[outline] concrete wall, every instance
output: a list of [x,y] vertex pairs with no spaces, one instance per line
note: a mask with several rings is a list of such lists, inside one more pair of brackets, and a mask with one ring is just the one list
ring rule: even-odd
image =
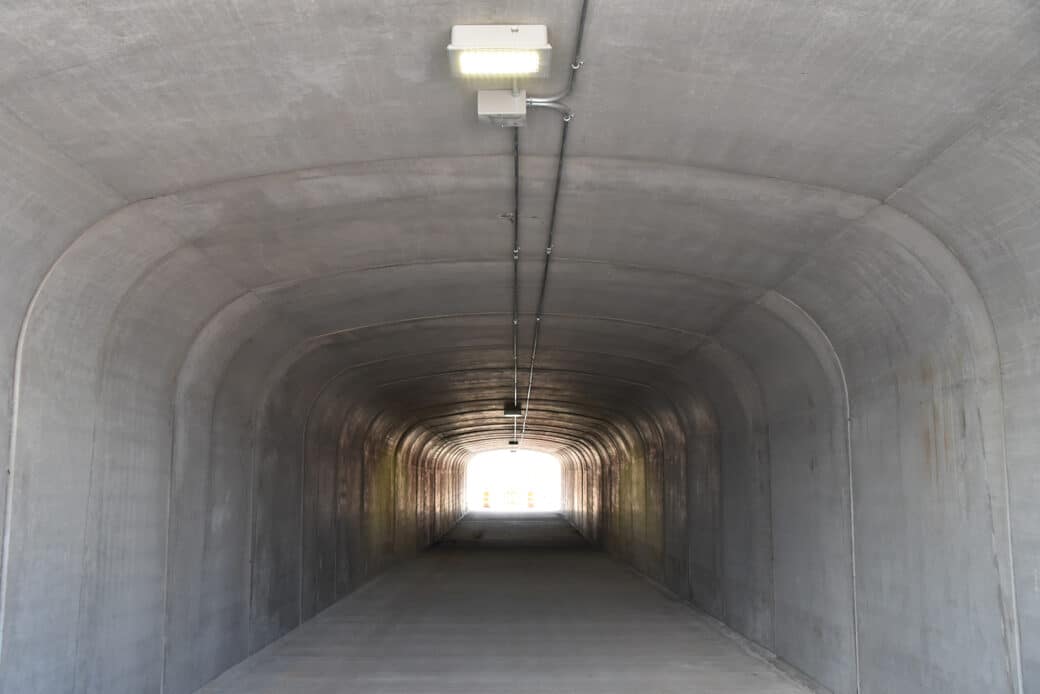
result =
[[[575,162],[565,196],[608,244],[594,245],[573,220],[566,233],[573,255],[605,246],[658,270],[597,257],[559,260],[533,429],[568,462],[565,492],[576,525],[639,570],[766,647],[836,692],[1016,692],[1021,634],[1025,692],[1035,688],[1032,477],[1036,402],[1034,214],[1018,192],[968,210],[959,196],[1036,142],[1017,126],[1029,111],[1012,98],[987,128],[947,155],[975,174],[967,179],[927,172],[888,206],[837,192],[702,171],[590,160]],[[22,202],[46,195],[52,162],[41,146],[11,184],[9,236],[31,239],[3,257],[11,439],[0,682],[7,691],[155,691],[187,691],[305,619],[393,561],[434,540],[457,517],[464,451],[504,437],[498,410],[508,388],[508,335],[497,312],[509,302],[508,266],[485,230],[504,200],[501,156],[462,162],[405,162],[258,178],[126,206],[79,234],[72,219],[92,220],[120,201],[88,181],[76,211]],[[707,242],[687,247],[658,230],[678,227],[688,204],[721,189],[760,210],[735,216],[746,235],[716,239],[733,257],[768,232],[803,250],[765,291],[746,284],[757,268],[730,263],[726,280],[708,276]],[[661,216],[634,239],[598,211],[619,188],[655,198]],[[810,210],[776,228],[759,220],[794,200]],[[1026,171],[1001,189],[1036,182]],[[545,189],[544,161],[530,176]],[[419,218],[430,236],[408,236]],[[666,258],[651,258],[652,247],[675,250]]]
[[[329,364],[292,352],[304,334],[219,276],[164,228],[117,215],[102,230],[75,243],[50,271],[30,310],[23,335],[18,406],[23,423],[13,450],[17,464],[6,565],[4,662],[17,665],[0,668],[0,690],[14,692],[190,691],[323,609],[393,562],[410,555],[446,529],[461,512],[462,457],[420,429],[406,429],[371,398],[325,389]],[[84,264],[96,264],[99,275],[79,273]],[[264,328],[276,339],[253,339]],[[113,246],[135,251],[111,253]]]
[[[1018,628],[1014,606],[1000,383],[993,332],[982,298],[952,253],[914,221],[888,208],[877,208],[795,273],[778,292],[769,292],[736,316],[688,361],[686,383],[662,387],[653,419],[664,422],[666,412],[681,412],[681,429],[664,443],[635,424],[626,443],[608,454],[604,546],[644,573],[761,644],[834,692],[1018,691]],[[689,583],[670,572],[657,548],[681,532],[689,547]],[[685,526],[671,507],[685,503]],[[690,391],[702,393],[710,405],[688,399]]]

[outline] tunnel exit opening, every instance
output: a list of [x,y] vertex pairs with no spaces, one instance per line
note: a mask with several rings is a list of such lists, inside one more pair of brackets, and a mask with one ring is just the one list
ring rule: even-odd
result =
[[559,511],[561,507],[561,465],[559,459],[549,454],[524,450],[496,450],[475,454],[467,464],[467,507],[469,511],[507,512],[538,512]]

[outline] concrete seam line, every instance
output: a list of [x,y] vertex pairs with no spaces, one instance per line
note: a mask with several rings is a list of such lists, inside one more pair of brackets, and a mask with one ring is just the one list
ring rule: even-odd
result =
[[[174,491],[174,480],[175,468],[178,450],[177,445],[177,421],[178,405],[177,396],[179,392],[180,378],[182,372],[179,368],[174,390],[175,396],[170,419],[170,431],[171,439],[167,486],[167,502],[165,530],[165,544],[163,552],[161,634],[160,639],[160,665],[159,694],[164,694],[166,686],[167,672],[167,648],[169,640],[169,621],[168,617],[169,603],[170,543],[172,526]],[[211,411],[210,424],[212,431],[213,415]]]
[[297,555],[298,570],[297,615],[297,627],[305,622],[303,616],[304,610],[303,604],[304,586],[304,570],[306,530],[305,513],[307,454],[307,443],[314,404],[313,402],[303,423],[301,435],[299,455],[299,496],[298,500],[299,528]]
[[[170,550],[173,514],[174,492],[174,479],[178,452],[177,441],[178,414],[181,410],[181,404],[185,386],[183,378],[185,369],[192,356],[193,349],[210,323],[212,316],[193,334],[191,343],[185,351],[176,370],[173,391],[174,396],[171,409],[170,428],[170,460],[168,474],[167,507],[165,533],[165,545],[163,553],[162,618],[160,641],[160,669],[159,694],[163,694],[166,689],[169,635],[169,594]],[[209,421],[210,432],[213,430],[215,412],[211,409]],[[236,300],[224,304],[214,315],[218,314]]]
[[847,380],[843,364],[829,337],[816,320],[798,304],[786,296],[778,292],[772,293],[788,304],[805,318],[824,342],[838,372],[842,393],[845,424],[845,450],[848,469],[848,498],[849,520],[851,586],[853,631],[853,647],[857,694],[861,692],[859,625],[857,590],[857,580],[855,528],[854,479],[851,433],[851,408]]
[[[11,533],[11,522],[13,518],[12,506],[14,499],[13,487],[17,441],[17,427],[20,405],[21,376],[27,327],[44,287],[55,272],[61,261],[83,237],[85,233],[101,222],[112,217],[127,206],[126,197],[98,179],[99,184],[110,191],[124,206],[111,211],[84,228],[63,248],[47,269],[33,293],[20,322],[18,338],[16,344],[10,400],[11,405],[7,468],[5,472],[6,480],[3,534],[0,543],[0,663],[3,663],[4,639],[6,620],[6,604]],[[67,158],[63,152],[57,152],[61,156]],[[87,174],[93,180],[93,175]]]
[[16,455],[22,369],[27,325],[47,276],[45,276],[31,300],[20,328],[16,351],[11,400],[11,428],[6,476],[6,481],[3,536],[0,551],[0,663],[3,662],[6,620],[6,602],[9,580],[11,529],[13,517],[14,488],[14,474]]
[[[261,419],[256,408],[250,414],[251,419],[250,426],[252,437],[249,454],[249,479],[248,502],[249,534],[249,545],[247,551],[248,560],[246,567],[246,584],[247,595],[245,620],[246,624],[246,652],[251,655],[254,651],[254,625],[253,620],[255,592],[254,578],[253,574],[257,549],[256,517],[258,504],[256,498],[256,489],[258,477],[258,458],[260,454],[258,444],[260,432]],[[267,395],[265,390],[265,401]]]
[[341,537],[339,523],[339,497],[340,475],[339,437],[337,434],[336,451],[333,462],[332,507],[331,530],[333,540],[332,592],[331,599],[333,604],[339,600],[340,546]]
[[[26,330],[38,299],[44,287],[64,256],[82,237],[85,232],[95,226],[91,224],[86,227],[68,243],[50,265],[37,286],[20,322],[13,369],[10,402],[10,431],[7,468],[4,473],[6,479],[3,534],[0,543],[0,663],[3,656],[4,634],[6,622],[6,604],[11,533],[11,523],[13,519],[12,507],[14,499],[13,485],[14,481],[15,455],[17,444],[17,427],[20,405],[21,377]],[[98,180],[99,184],[126,205],[126,198],[103,182]],[[110,212],[94,223],[112,216],[115,212]],[[63,152],[57,152],[62,158],[67,158]]]
[[[1022,663],[1022,643],[1014,551],[1014,527],[1012,513],[1012,499],[1007,449],[1007,408],[1005,395],[1004,368],[1001,345],[993,320],[992,313],[976,279],[954,249],[934,231],[913,215],[896,206],[891,200],[899,191],[886,198],[884,206],[909,219],[925,231],[929,242],[936,243],[946,261],[954,265],[962,277],[966,279],[971,298],[958,298],[963,305],[975,304],[980,311],[986,339],[991,343],[995,364],[994,380],[999,402],[1000,428],[999,443],[1003,491],[1005,498],[1003,525],[1007,534],[1008,550],[1009,594],[1005,597],[1001,582],[999,560],[997,556],[996,523],[992,509],[992,487],[988,472],[983,473],[987,488],[987,497],[990,508],[991,530],[991,542],[998,583],[998,601],[1001,605],[1002,617],[1005,621],[1003,630],[1013,691],[1019,694],[1025,691],[1025,679]],[[922,266],[936,283],[946,289],[947,284],[933,266],[922,262]],[[1005,598],[1010,602],[1010,616],[1003,611]],[[1009,630],[1007,623],[1009,616],[1012,624]],[[980,430],[984,428],[980,420]]]
[[1001,410],[1001,439],[1000,444],[1003,458],[1004,488],[1006,499],[1005,509],[1009,548],[1009,567],[1011,583],[1010,595],[1014,619],[1014,635],[1016,647],[1017,692],[1025,692],[1025,679],[1022,663],[1022,649],[1021,626],[1017,597],[1016,573],[1014,555],[1011,489],[1007,457],[1007,425],[1005,392],[1000,353],[999,347],[997,353],[999,377],[998,382]]

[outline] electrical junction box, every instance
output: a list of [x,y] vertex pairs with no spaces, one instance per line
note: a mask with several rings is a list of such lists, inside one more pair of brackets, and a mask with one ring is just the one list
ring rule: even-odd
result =
[[526,124],[526,90],[479,90],[477,96],[477,107],[479,120],[491,123],[500,127],[521,127]]

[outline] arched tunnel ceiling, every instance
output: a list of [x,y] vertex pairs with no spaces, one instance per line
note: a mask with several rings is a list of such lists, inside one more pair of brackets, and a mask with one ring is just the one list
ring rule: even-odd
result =
[[[451,82],[444,51],[450,26],[455,23],[532,22],[548,24],[555,53],[553,83],[563,81],[577,21],[577,4],[534,0],[493,4],[455,1],[362,3],[350,2],[206,4],[108,1],[69,6],[65,3],[7,3],[0,14],[3,26],[20,28],[3,43],[0,96],[9,116],[29,125],[64,154],[127,197],[135,199],[231,179],[350,161],[490,154],[507,151],[501,134],[475,123],[471,89]],[[952,2],[792,2],[631,2],[603,0],[592,3],[584,52],[587,69],[575,100],[583,125],[575,133],[574,153],[683,163],[824,185],[881,198],[893,192],[934,155],[967,130],[986,101],[1036,54],[1036,7],[1020,0]],[[528,150],[547,154],[555,140],[549,114],[538,114]]]
[[[9,132],[29,133],[79,176],[108,191],[126,207],[91,226],[58,264],[93,263],[108,243],[121,243],[135,269],[125,296],[177,296],[199,323],[246,319],[234,303],[246,296],[262,314],[234,339],[291,345],[297,355],[325,354],[329,380],[348,372],[354,388],[385,395],[403,414],[472,449],[501,445],[509,428],[498,410],[511,392],[509,335],[511,170],[508,134],[475,122],[473,87],[452,81],[443,49],[452,23],[533,22],[549,24],[555,55],[553,79],[530,90],[550,92],[565,80],[579,4],[540,2],[425,2],[274,4],[141,3],[9,4],[0,10],[0,23],[42,41],[0,39],[0,121]],[[533,444],[553,451],[593,435],[605,420],[684,377],[684,366],[702,345],[723,341],[729,324],[768,294],[813,288],[801,273],[893,211],[884,204],[987,118],[995,103],[1037,64],[1037,7],[1028,2],[834,3],[631,2],[592,0],[574,107],[578,112],[568,153],[531,426]],[[529,342],[559,134],[558,116],[537,111],[522,132],[521,270],[522,348]],[[130,311],[135,300],[123,298],[115,311]]]
[[[500,217],[510,206],[510,159],[506,155],[432,160],[403,160],[252,178],[138,203],[99,224],[71,254],[91,257],[89,238],[121,233],[151,256],[144,280],[135,280],[127,295],[155,296],[155,287],[193,287],[185,300],[207,287],[228,297],[213,304],[211,323],[239,311],[228,307],[245,295],[271,317],[240,339],[263,341],[297,333],[299,355],[323,347],[330,380],[348,372],[354,393],[380,391],[404,419],[415,417],[470,449],[502,446],[511,433],[500,406],[512,393],[509,309],[511,288],[510,223]],[[529,427],[531,445],[555,450],[594,435],[613,411],[634,406],[633,392],[660,399],[681,374],[693,354],[742,313],[879,206],[876,200],[819,187],[661,164],[571,156],[567,168]],[[554,169],[552,158],[524,158],[521,241],[522,387],[527,385],[526,367]],[[145,300],[129,299],[117,311],[150,311]],[[153,238],[133,235],[133,228],[143,222],[156,231]]]

